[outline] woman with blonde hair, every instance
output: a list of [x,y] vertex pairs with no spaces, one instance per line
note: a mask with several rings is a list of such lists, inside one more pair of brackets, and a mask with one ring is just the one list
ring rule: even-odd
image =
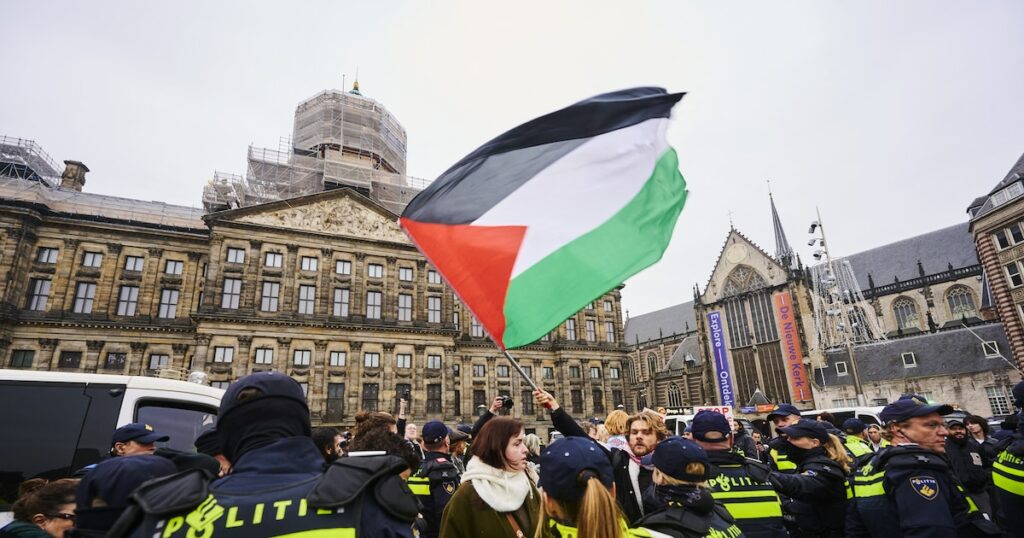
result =
[[495,417],[485,423],[473,440],[471,451],[474,457],[468,463],[460,484],[443,512],[439,535],[448,538],[473,537],[485,536],[489,538],[521,538],[533,534],[538,516],[540,496],[535,484],[537,477],[528,464],[523,422],[510,417]]
[[791,537],[844,537],[846,494],[846,476],[850,470],[850,458],[838,437],[829,433],[823,423],[802,419],[791,426],[780,428],[779,432],[785,435],[785,453],[798,467],[796,473],[788,474],[770,472],[769,479],[776,491],[786,497],[782,503]]
[[607,416],[604,423],[609,435],[607,442],[608,449],[615,448],[621,449],[624,448],[629,444],[626,438],[628,431],[626,426],[629,416],[624,410],[615,410]]

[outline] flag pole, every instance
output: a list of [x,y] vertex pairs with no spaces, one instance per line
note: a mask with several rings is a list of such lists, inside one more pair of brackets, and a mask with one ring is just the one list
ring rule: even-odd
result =
[[502,349],[504,355],[518,372],[534,390],[541,390],[530,377],[523,369],[518,363],[514,357],[506,350]]

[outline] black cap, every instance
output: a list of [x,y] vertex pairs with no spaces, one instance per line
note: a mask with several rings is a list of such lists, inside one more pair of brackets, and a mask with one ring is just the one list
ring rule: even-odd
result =
[[844,421],[842,425],[846,433],[853,434],[859,434],[863,432],[867,427],[865,423],[861,420],[857,418],[851,418]]
[[768,420],[772,420],[775,417],[782,417],[791,415],[800,416],[800,411],[793,405],[786,403],[781,403],[776,406],[776,408],[767,415]]
[[142,423],[131,423],[116,429],[112,437],[112,444],[120,442],[124,443],[130,441],[135,441],[139,443],[146,444],[157,442],[165,442],[169,440],[169,436],[155,432],[152,426]]
[[[710,468],[709,460],[705,451],[695,442],[679,436],[670,436],[658,443],[652,458],[654,467],[663,473],[676,479],[691,482],[700,482],[707,479]],[[705,472],[701,474],[693,474],[687,473],[686,468],[689,463],[703,463]]]
[[152,455],[140,455],[136,456],[112,458],[102,461],[86,474],[79,484],[76,491],[76,501],[78,509],[91,508],[94,499],[100,498],[110,507],[127,507],[129,497],[139,485],[151,479],[176,473],[178,468],[168,458]]
[[450,434],[450,429],[442,422],[437,420],[433,420],[426,423],[423,427],[421,432],[424,442],[431,445],[437,444]]
[[211,427],[199,435],[195,440],[194,444],[198,453],[215,456],[223,453],[221,439],[215,427]]
[[[269,397],[275,397],[291,399],[299,403],[308,410],[308,405],[300,384],[289,376],[282,373],[271,371],[265,371],[247,375],[230,384],[222,398],[218,414],[221,419],[231,411],[250,402]],[[237,399],[240,392],[250,388],[258,389],[263,395],[258,398],[252,398],[238,403]]]
[[467,441],[472,437],[467,433],[465,433],[460,430],[450,430],[449,435],[450,441],[453,445],[460,441]]
[[551,444],[540,456],[540,485],[546,494],[557,500],[572,502],[577,501],[583,496],[585,483],[592,476],[597,477],[606,487],[611,488],[614,482],[612,466],[607,454],[597,442],[587,437],[573,437],[560,439]]
[[823,423],[817,421],[805,419],[801,419],[797,423],[787,427],[780,428],[779,431],[792,438],[800,438],[807,437],[817,439],[823,443],[828,442],[828,431]]
[[723,414],[708,410],[702,410],[695,415],[690,425],[689,430],[695,439],[706,442],[718,442],[725,441],[731,433],[731,428],[728,420]]
[[948,405],[929,405],[926,399],[918,395],[910,394],[904,394],[896,401],[891,403],[884,407],[879,416],[883,423],[898,422],[906,420],[910,418],[924,416],[935,413],[945,415],[953,412],[953,408]]

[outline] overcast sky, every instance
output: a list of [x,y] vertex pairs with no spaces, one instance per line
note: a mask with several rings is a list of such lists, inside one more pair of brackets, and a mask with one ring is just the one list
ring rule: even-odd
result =
[[792,245],[808,259],[806,227],[820,206],[836,254],[848,254],[963,221],[967,204],[999,182],[1024,150],[1024,33],[1024,2],[861,1],[857,2],[438,2],[104,2],[5,0],[1,4],[4,81],[0,86],[0,133],[35,140],[57,160],[79,159],[91,167],[86,191],[199,207],[202,188],[216,170],[243,174],[248,144],[277,148],[279,137],[290,135],[295,104],[327,88],[341,88],[344,73],[350,85],[358,67],[362,92],[384,104],[407,129],[409,174],[431,179],[486,140],[528,119],[600,92],[648,84],[689,93],[676,108],[670,135],[691,193],[664,260],[628,281],[623,299],[632,316],[692,299],[692,284],[705,285],[728,230],[730,210],[736,227],[767,250],[774,251],[766,182],[768,178]]

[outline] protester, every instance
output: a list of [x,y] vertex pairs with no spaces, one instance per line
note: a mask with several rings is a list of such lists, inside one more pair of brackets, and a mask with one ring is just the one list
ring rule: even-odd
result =
[[733,445],[735,449],[743,453],[746,457],[756,459],[757,455],[757,451],[755,443],[752,437],[746,431],[742,422],[737,420],[732,420],[733,438]]
[[313,429],[311,438],[327,464],[329,464],[336,460],[341,454],[341,447],[342,435],[336,428],[330,427],[319,427]]
[[113,458],[101,462],[80,481],[76,493],[76,529],[72,532],[72,536],[95,537],[106,536],[128,507],[131,494],[142,484],[150,480],[172,475],[179,470],[169,459],[154,455],[141,455],[136,457],[126,458]]
[[768,449],[763,440],[762,432],[755,430],[751,434],[752,440],[754,440],[757,453],[756,460],[766,463],[769,462]]
[[606,446],[610,449],[620,449],[625,448],[628,444],[626,437],[626,423],[629,417],[627,413],[621,409],[617,409],[606,417],[604,424],[608,431],[609,435]]
[[607,447],[607,442],[610,437],[610,434],[605,424],[602,423],[597,425],[597,435],[596,440],[604,446]]
[[539,463],[539,459],[541,451],[541,447],[540,438],[535,434],[526,434],[525,442],[528,452],[527,459],[535,471],[538,469],[536,467]]
[[580,428],[586,432],[587,436],[594,440],[598,440],[598,432],[597,425],[591,422],[587,421],[581,421],[578,423]]
[[405,426],[404,431],[404,437],[416,453],[420,455],[421,461],[425,456],[424,448],[421,446],[418,425],[410,423]]
[[451,431],[449,436],[450,440],[450,444],[449,453],[453,464],[461,476],[465,471],[465,456],[467,451],[468,443],[470,439],[470,435],[458,429]]
[[346,457],[356,458],[373,456],[388,455],[397,457],[405,464],[405,468],[399,472],[400,479],[407,480],[416,469],[420,462],[419,458],[405,439],[396,433],[383,429],[374,429],[350,443],[351,450],[346,453]]
[[168,442],[169,436],[155,432],[152,426],[142,423],[131,423],[116,429],[112,436],[110,456],[125,456],[150,455],[154,453],[156,449],[155,442]]
[[394,433],[398,433],[397,419],[388,413],[372,411],[361,411],[355,415],[355,430],[352,438],[356,438],[375,429],[383,429]]
[[990,469],[993,461],[997,454],[998,440],[990,435],[990,427],[987,420],[983,417],[976,415],[967,415],[964,419],[964,424],[968,433],[968,440],[972,445],[976,445],[982,455],[984,462],[986,468]]
[[951,418],[946,420],[946,426],[948,433],[945,442],[945,453],[953,474],[965,491],[975,503],[980,511],[986,514],[992,514],[992,508],[988,498],[987,488],[989,481],[989,475],[984,466],[984,457],[978,444],[969,442],[967,430],[963,421],[959,418]]
[[653,481],[655,485],[653,492],[656,509],[649,512],[638,522],[639,526],[678,538],[700,538],[712,536],[744,537],[743,533],[735,524],[735,520],[725,508],[713,498],[706,481],[710,473],[710,463],[704,451],[695,442],[676,436],[671,436],[660,442],[653,454]]
[[522,421],[509,417],[495,417],[485,423],[474,437],[472,448],[473,455],[462,478],[462,483],[450,501],[442,516],[440,535],[446,538],[474,537],[483,536],[490,538],[533,536],[539,515],[540,496],[536,486],[536,478],[527,464],[527,451]]
[[866,432],[873,451],[876,452],[883,448],[890,446],[892,443],[883,437],[881,427],[876,424],[872,424],[867,427]]
[[450,429],[441,422],[434,419],[423,426],[423,438],[424,457],[419,469],[408,479],[409,487],[419,500],[422,508],[420,512],[426,522],[421,535],[427,538],[434,538],[438,536],[442,514],[444,510],[460,483],[460,473],[452,462],[449,452],[450,444]]
[[787,526],[792,537],[844,537],[846,492],[846,475],[850,472],[849,458],[840,439],[829,433],[824,422],[805,420],[800,420],[794,424],[781,428],[780,432],[787,436],[785,441],[789,446],[786,451],[790,460],[798,466],[795,473],[771,472],[769,479],[779,493],[784,495],[783,510]]
[[75,525],[75,493],[78,483],[77,479],[62,479],[49,482],[42,480],[35,480],[19,489],[19,495],[12,507],[14,520],[0,529],[0,538],[23,538],[50,537],[63,538],[66,532]]

